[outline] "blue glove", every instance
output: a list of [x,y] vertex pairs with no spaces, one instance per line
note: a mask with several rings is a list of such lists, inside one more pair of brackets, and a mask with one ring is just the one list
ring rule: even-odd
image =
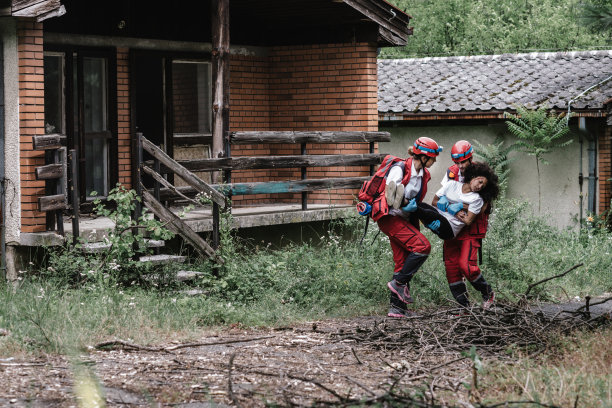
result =
[[442,211],[447,211],[447,210],[449,203],[448,199],[444,195],[440,197],[439,198],[437,204],[436,204],[438,209],[439,209]]
[[447,212],[448,212],[453,215],[455,215],[460,211],[463,209],[463,203],[459,202],[457,203],[455,203],[448,205]]
[[369,203],[365,202],[362,201],[357,204],[357,209],[359,214],[364,216],[370,214],[372,207]]
[[438,220],[436,220],[427,225],[425,226],[428,228],[432,231],[437,233],[440,226],[440,221]]
[[401,208],[402,211],[407,212],[409,213],[414,212],[417,210],[417,203],[415,198],[412,198],[406,206],[402,207]]

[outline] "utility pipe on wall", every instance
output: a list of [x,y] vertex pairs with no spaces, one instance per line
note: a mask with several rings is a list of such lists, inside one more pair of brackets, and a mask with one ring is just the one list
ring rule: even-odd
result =
[[[586,177],[589,179],[589,209],[594,212],[595,210],[595,191],[596,169],[595,165],[596,149],[596,145],[594,139],[589,137],[589,147],[588,151],[589,163],[589,176]],[[583,196],[582,189],[584,177],[582,171],[583,165],[582,150],[583,146],[582,135],[580,137],[579,183],[580,194],[579,199],[579,219],[580,225],[582,225],[583,205]],[[567,106],[567,112],[566,119],[568,126],[571,113],[571,104],[578,99],[592,90],[604,83],[612,79],[612,74],[604,79],[586,89],[575,97],[569,100]],[[586,128],[586,118],[580,116],[579,121],[579,129],[588,134],[588,130]]]

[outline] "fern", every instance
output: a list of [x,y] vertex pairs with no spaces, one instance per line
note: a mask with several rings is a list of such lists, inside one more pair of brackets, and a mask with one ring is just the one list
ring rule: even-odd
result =
[[516,145],[520,150],[535,157],[538,180],[538,212],[541,208],[540,163],[545,164],[549,163],[542,157],[556,149],[569,145],[573,141],[570,139],[561,143],[560,140],[569,133],[568,118],[564,113],[557,115],[544,104],[536,109],[530,109],[524,106],[516,105],[516,115],[508,112],[504,113],[508,130],[519,139]]
[[494,142],[486,145],[476,140],[473,141],[477,148],[474,154],[480,160],[487,163],[496,173],[499,179],[500,194],[504,196],[508,185],[508,178],[510,170],[509,165],[515,159],[510,159],[509,155],[512,151],[517,149],[516,144],[504,146],[505,141],[502,136],[498,136]]

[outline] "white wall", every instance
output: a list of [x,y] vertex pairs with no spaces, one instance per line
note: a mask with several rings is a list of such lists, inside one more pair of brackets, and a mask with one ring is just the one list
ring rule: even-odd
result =
[[5,201],[7,206],[6,211],[5,234],[6,244],[18,244],[20,239],[21,210],[20,201],[20,171],[19,130],[19,117],[18,60],[16,26],[16,19],[3,17],[0,26],[0,40],[3,41],[4,83],[5,123],[4,135],[5,141],[5,175],[7,179]]
[[[573,143],[564,149],[555,151],[544,158],[551,164],[545,165],[540,164],[541,202],[541,214],[546,216],[549,224],[562,228],[576,226],[575,220],[580,211],[579,175],[580,161],[580,146],[578,134],[576,130],[572,135]],[[491,125],[447,126],[423,127],[385,126],[382,122],[379,127],[379,131],[389,131],[391,135],[391,142],[378,144],[380,152],[405,157],[408,148],[419,136],[431,137],[445,148],[437,162],[431,169],[432,179],[428,186],[428,194],[425,200],[430,202],[442,179],[447,168],[451,165],[450,150],[453,144],[459,140],[478,141],[484,144],[493,142],[497,136],[504,136],[505,145],[513,144],[516,140],[507,130],[504,123]],[[509,154],[512,159],[507,196],[513,198],[523,198],[531,202],[533,213],[538,213],[538,181],[535,157],[516,151]],[[583,175],[588,176],[588,142],[583,144]],[[584,198],[582,215],[586,215],[588,184],[586,178],[583,185]]]

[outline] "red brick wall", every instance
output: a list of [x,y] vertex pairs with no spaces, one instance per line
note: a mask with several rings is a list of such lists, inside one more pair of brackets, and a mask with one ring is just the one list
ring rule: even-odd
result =
[[197,80],[196,64],[174,64],[173,71],[172,87],[174,115],[174,131],[177,133],[198,132],[198,88],[193,86]]
[[22,232],[37,232],[45,230],[46,218],[44,213],[37,211],[38,205],[38,197],[45,195],[45,182],[35,180],[35,168],[44,164],[44,151],[33,151],[32,136],[45,134],[44,121],[44,102],[43,37],[42,24],[33,22],[20,20],[18,24],[19,95],[20,149],[21,195],[21,216]]
[[131,189],[131,135],[129,99],[129,50],[126,48],[117,48],[117,118],[118,122],[117,126],[118,146],[118,181],[127,189]]
[[612,198],[612,181],[609,180],[612,178],[612,127],[606,125],[604,133],[599,138],[598,154],[599,172],[599,213],[602,213],[610,208],[610,202]]
[[[368,44],[332,44],[326,45],[276,48],[271,57],[271,70],[272,130],[327,130],[350,131],[374,131],[378,129],[377,106],[377,80],[376,47]],[[353,154],[369,152],[369,144],[316,144],[307,146],[306,150],[308,154]],[[334,167],[330,168],[308,168],[306,178],[350,177],[366,175],[369,169],[365,167]],[[309,203],[318,203],[351,204],[356,191],[352,190],[334,190],[309,192]],[[300,146],[285,146],[280,148],[278,154],[300,153]],[[299,170],[294,172],[285,171],[279,172],[278,177],[300,178]]]
[[[231,70],[231,130],[305,130],[374,131],[378,129],[377,112],[377,88],[376,47],[368,44],[338,44],[334,45],[322,45],[275,47],[267,60],[233,56]],[[280,169],[268,171],[235,173],[232,182],[300,179],[300,169]],[[233,146],[232,156],[263,154],[279,155],[300,154],[300,145],[263,145],[259,146]],[[338,167],[334,168],[311,168],[307,170],[307,178],[347,177],[367,175],[367,167]],[[307,154],[368,153],[370,147],[366,144],[307,145]],[[309,203],[351,203],[356,190],[338,190],[309,193]],[[264,200],[300,202],[301,194],[237,197],[235,201],[242,205]]]
[[[230,61],[230,130],[235,131],[255,131],[270,130],[270,97],[269,93],[270,71],[269,59],[264,57],[251,57],[232,55]],[[236,157],[243,156],[264,156],[270,154],[270,145],[260,144],[240,145],[232,146],[231,155]],[[270,170],[252,170],[250,171],[238,171],[232,172],[232,182],[253,182],[271,180]],[[235,205],[243,205],[263,202],[272,200],[271,195],[251,195],[247,196],[236,196],[233,200]]]

